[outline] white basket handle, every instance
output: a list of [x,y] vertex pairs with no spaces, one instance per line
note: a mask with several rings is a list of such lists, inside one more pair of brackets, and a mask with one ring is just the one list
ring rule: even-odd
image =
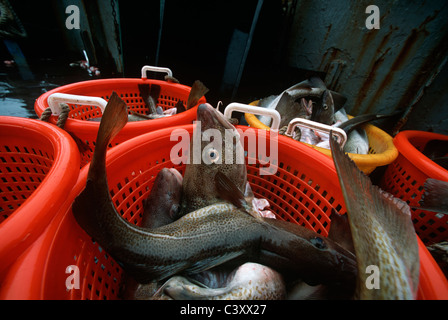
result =
[[168,68],[164,67],[159,67],[146,65],[142,67],[141,72],[141,78],[143,79],[147,79],[147,71],[149,71],[167,73],[169,77],[173,77],[173,75],[172,71]]
[[271,130],[278,130],[279,128],[281,117],[278,111],[274,109],[270,109],[239,103],[231,103],[224,109],[224,115],[226,118],[230,118],[233,111],[237,111],[254,114],[266,116],[272,118]]
[[68,103],[82,105],[94,105],[100,108],[102,113],[104,113],[104,110],[107,104],[107,101],[99,97],[87,96],[78,95],[61,93],[52,93],[47,99],[48,104],[52,111],[52,115],[60,116],[61,111],[60,103]]
[[291,120],[287,128],[285,135],[289,136],[291,137],[294,130],[297,126],[301,127],[305,127],[319,132],[325,133],[329,135],[330,131],[332,131],[341,147],[345,147],[344,146],[347,140],[347,136],[344,130],[340,128],[336,127],[305,119],[301,118],[296,118]]

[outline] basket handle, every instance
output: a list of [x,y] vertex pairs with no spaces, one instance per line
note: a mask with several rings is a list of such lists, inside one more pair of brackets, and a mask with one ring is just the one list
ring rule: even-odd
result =
[[142,67],[141,72],[141,78],[143,79],[147,79],[147,71],[149,71],[167,73],[169,77],[173,77],[173,75],[172,71],[168,68],[164,67],[159,67],[146,65]]
[[107,104],[107,101],[99,97],[87,96],[78,95],[61,93],[52,93],[47,99],[48,104],[52,111],[53,115],[59,116],[61,112],[61,108],[60,103],[68,103],[82,105],[94,105],[100,108],[102,113],[104,113],[104,110]]
[[345,147],[344,146],[347,140],[347,136],[344,130],[340,128],[309,120],[301,118],[296,118],[291,120],[284,135],[291,137],[294,130],[297,126],[304,127],[320,132],[328,134],[332,131],[341,147]]
[[224,115],[226,118],[230,118],[233,111],[238,111],[242,112],[249,113],[266,116],[272,118],[271,130],[278,130],[279,128],[281,117],[278,111],[274,109],[271,109],[260,107],[239,103],[231,103],[224,109]]

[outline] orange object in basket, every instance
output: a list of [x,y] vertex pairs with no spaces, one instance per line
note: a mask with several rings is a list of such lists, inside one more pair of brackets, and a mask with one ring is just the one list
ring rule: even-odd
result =
[[[389,164],[397,158],[398,152],[393,143],[393,138],[381,129],[370,124],[366,124],[361,127],[365,130],[369,140],[369,154],[360,154],[348,153],[348,155],[365,174],[370,174],[375,169],[380,166],[384,166]],[[245,119],[251,127],[267,130],[271,128],[264,124],[253,114],[245,113]],[[331,150],[300,142],[305,144],[315,149],[331,158]],[[259,101],[255,101],[249,104],[252,105],[258,106]],[[349,119],[354,117],[348,115]]]
[[67,133],[53,125],[38,120],[16,117],[0,116],[0,273],[13,263],[22,252],[36,240],[63,206],[62,205],[78,178],[80,159],[78,150],[76,145]]
[[[185,106],[191,89],[192,88],[181,84],[159,80],[131,78],[118,78],[116,79],[108,79],[92,80],[75,83],[59,87],[45,93],[37,99],[34,106],[36,114],[40,117],[44,111],[49,107],[47,99],[52,93],[61,93],[88,96],[101,97],[107,101],[114,90],[125,102],[129,109],[136,112],[144,114],[147,109],[138,89],[139,84],[159,85],[161,89],[157,105],[162,107],[164,110],[174,107],[179,100],[183,101]],[[81,165],[88,163],[91,159],[100,122],[88,121],[88,119],[101,116],[101,110],[96,106],[69,104],[70,109],[69,118],[66,123],[64,129],[69,132],[77,136],[81,141],[87,145],[87,149],[81,153]],[[197,105],[179,114],[167,117],[145,121],[128,122],[126,125],[112,141],[110,146],[114,146],[135,136],[163,128],[186,124],[190,124],[196,119],[197,107],[199,104],[207,102],[204,96],[199,101]],[[57,118],[53,115],[49,120],[56,125]]]
[[[78,226],[70,209],[65,214],[61,214],[55,219],[42,238],[20,258],[8,274],[0,295],[0,299],[115,299],[119,297],[120,284],[123,278],[123,271],[113,259]],[[268,167],[270,164],[261,164],[265,159],[258,158],[259,151],[252,152],[246,141],[244,147],[247,152],[247,160],[248,180],[256,197],[267,199],[277,218],[300,224],[327,237],[331,222],[329,218],[333,207],[341,214],[346,214],[346,208],[333,161],[323,154],[303,144],[291,144],[289,138],[279,135],[277,171],[272,175],[260,175],[260,167]],[[142,201],[148,196],[158,172],[165,167],[174,167],[184,174],[185,164],[174,165],[170,158],[170,151],[179,142],[169,140],[173,129],[167,128],[133,138],[110,150],[107,155],[107,169],[109,186],[113,202],[121,215],[131,223],[140,224],[143,210]],[[420,259],[420,281],[417,298],[424,299],[448,299],[448,284],[442,273],[425,247],[419,241]],[[72,273],[66,271],[69,266],[75,266],[79,268],[80,288],[66,289],[66,281]],[[66,201],[72,201],[85,187],[88,167],[84,167],[74,188]],[[237,125],[249,139],[266,135],[269,139],[270,133],[266,131]],[[193,125],[176,127],[188,131],[191,137]],[[270,150],[269,142],[265,150]]]
[[[409,130],[398,133],[394,139],[394,143],[399,151],[399,155],[395,161],[389,165],[381,181],[381,187],[385,190],[405,201],[411,206],[419,207],[419,202],[424,192],[424,184],[427,178],[432,178],[444,181],[448,181],[448,171],[443,168],[421,153],[428,142],[435,139],[448,141],[448,136],[440,134],[420,131]],[[426,245],[448,240],[448,215],[438,214],[434,212],[417,209],[412,209],[412,216],[415,228],[417,233]]]

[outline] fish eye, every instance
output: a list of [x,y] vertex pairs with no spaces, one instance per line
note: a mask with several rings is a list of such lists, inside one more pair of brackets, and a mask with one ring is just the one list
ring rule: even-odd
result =
[[210,148],[208,151],[208,156],[211,163],[216,163],[219,159],[219,152],[214,148]]
[[310,239],[311,244],[313,244],[316,248],[321,249],[326,249],[326,245],[323,239],[319,237],[315,237]]
[[326,104],[324,104],[323,107],[324,110],[328,110],[328,105]]

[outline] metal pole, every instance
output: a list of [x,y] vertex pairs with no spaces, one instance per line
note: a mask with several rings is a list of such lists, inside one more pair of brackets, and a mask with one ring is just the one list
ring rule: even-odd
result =
[[155,60],[155,66],[158,66],[159,60],[159,56],[161,43],[162,31],[163,25],[163,21],[165,6],[165,0],[160,0],[160,19],[159,17],[160,22],[158,35],[158,39],[156,55]]
[[258,0],[257,6],[254,15],[251,27],[247,41],[243,57],[242,58],[237,77],[233,90],[232,95],[232,100],[234,100],[236,94],[238,89],[244,68],[245,64],[250,48],[253,35],[256,26],[263,2],[263,0]]

